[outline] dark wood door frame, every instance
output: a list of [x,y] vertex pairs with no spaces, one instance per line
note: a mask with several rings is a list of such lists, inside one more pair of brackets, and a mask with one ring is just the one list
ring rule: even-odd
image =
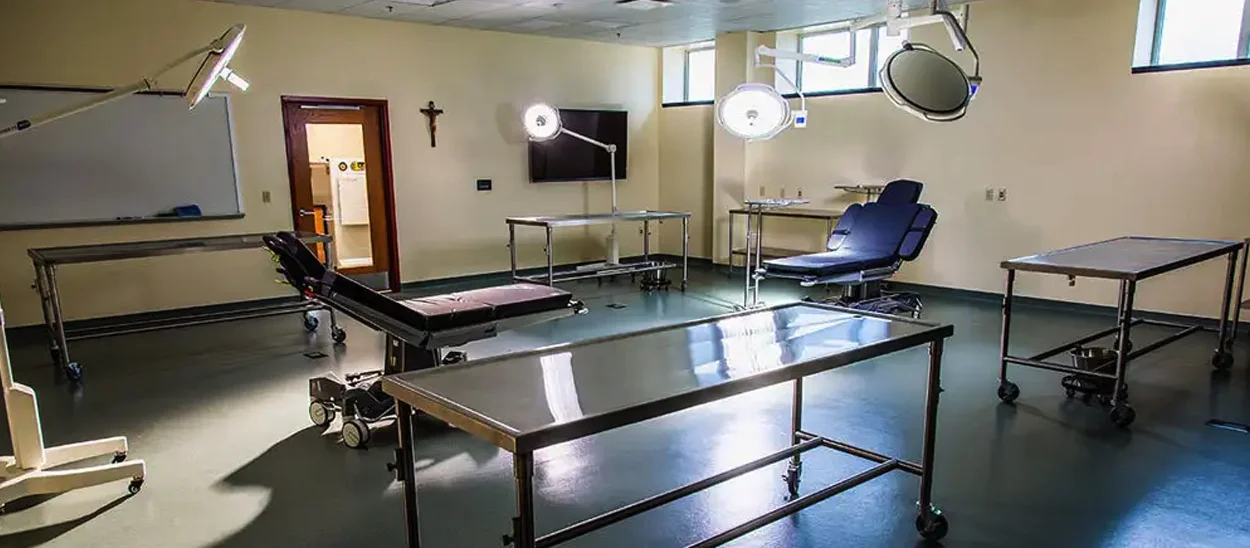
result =
[[[291,197],[291,212],[293,221],[299,218],[299,209],[296,199],[295,171],[299,166],[293,147],[291,127],[294,122],[291,116],[292,109],[299,109],[304,106],[336,106],[370,108],[376,108],[379,114],[380,137],[382,161],[383,192],[385,212],[385,226],[388,236],[388,259],[387,266],[388,284],[393,291],[399,291],[402,283],[399,264],[400,260],[398,242],[396,205],[393,170],[393,154],[391,145],[388,101],[380,99],[340,98],[295,96],[281,96],[288,169],[288,175]],[[307,163],[306,156],[302,162]]]

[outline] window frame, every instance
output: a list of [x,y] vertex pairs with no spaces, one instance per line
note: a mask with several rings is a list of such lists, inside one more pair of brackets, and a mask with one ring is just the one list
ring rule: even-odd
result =
[[[804,42],[807,38],[866,30],[870,31],[868,39],[870,44],[868,51],[868,58],[864,60],[857,59],[857,62],[868,62],[868,80],[865,87],[812,91],[802,91],[803,95],[809,97],[827,95],[841,95],[882,91],[876,67],[881,57],[880,48],[880,37],[885,29],[885,23],[870,26],[865,29],[854,30],[850,27],[824,29],[798,33],[796,47],[798,52],[804,53]],[[795,83],[799,90],[803,89],[804,62],[796,62],[795,77]],[[787,96],[797,96],[797,93],[791,93]]]
[[1244,4],[1238,40],[1236,57],[1228,58],[1165,64],[1160,63],[1161,49],[1167,4],[1170,0],[1142,0],[1141,10],[1151,10],[1153,20],[1148,48],[1149,56],[1149,64],[1132,67],[1134,73],[1216,67],[1232,66],[1250,64],[1250,0],[1244,0]]
[[[691,64],[690,60],[691,54],[712,51],[715,56],[715,43],[706,44],[689,47],[682,52],[683,59],[682,96],[682,104],[703,103],[715,102],[715,95],[710,99],[699,99],[695,100],[690,98],[690,78]],[[712,86],[715,87],[714,81]]]

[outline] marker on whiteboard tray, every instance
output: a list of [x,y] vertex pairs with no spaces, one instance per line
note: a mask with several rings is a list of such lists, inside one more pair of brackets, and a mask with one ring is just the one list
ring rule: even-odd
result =
[[115,219],[118,221],[134,221],[143,219],[143,217],[135,216],[120,216]]

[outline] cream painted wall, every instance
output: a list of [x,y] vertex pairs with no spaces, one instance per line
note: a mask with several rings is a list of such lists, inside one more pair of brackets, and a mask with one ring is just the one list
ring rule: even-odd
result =
[[[253,82],[250,92],[232,97],[245,220],[11,232],[0,235],[0,288],[10,323],[20,325],[39,322],[38,301],[29,286],[34,274],[24,253],[30,247],[277,230],[292,226],[280,104],[281,95],[385,98],[389,101],[402,277],[408,281],[507,269],[505,216],[606,210],[611,199],[605,184],[529,184],[527,180],[525,139],[516,121],[520,107],[541,98],[561,106],[628,108],[631,127],[629,179],[620,185],[621,208],[654,208],[659,202],[659,56],[654,48],[630,47],[184,0],[4,0],[0,22],[1,82],[109,86],[127,83],[239,22],[248,24],[248,34],[234,67]],[[60,276],[67,316],[74,319],[283,295],[290,291],[276,284],[268,256],[258,251],[122,262],[61,269]],[[571,230],[558,236],[561,261],[587,260],[602,253],[602,237]],[[433,99],[448,113],[440,118],[439,148],[431,149],[420,108]],[[541,259],[540,231],[522,233],[524,263],[537,266]],[[189,64],[162,79],[161,87],[178,88],[195,68]],[[622,252],[639,253],[642,240],[627,230]],[[476,178],[493,178],[493,192],[476,192]],[[264,191],[272,192],[272,204],[260,200]]]
[[[364,146],[363,126],[359,124],[306,124],[309,162],[323,162],[332,157],[365,159]],[[334,223],[332,233],[336,241],[334,248],[340,266],[344,260],[354,258],[369,259],[372,252],[371,230],[368,224],[342,226]],[[366,173],[370,169],[380,169],[375,166],[366,166]]]
[[[972,6],[970,34],[983,58],[985,85],[965,120],[947,124],[928,124],[894,108],[882,94],[825,97],[809,100],[810,124],[806,130],[790,130],[771,142],[748,144],[749,186],[802,185],[817,204],[836,207],[847,198],[831,189],[836,183],[881,182],[903,176],[926,182],[925,198],[941,215],[924,255],[901,272],[901,279],[942,286],[1001,292],[1004,276],[998,265],[1002,259],[1126,234],[1237,239],[1250,235],[1250,184],[1250,70],[1245,67],[1131,75],[1138,0],[989,0]],[[1148,309],[1211,316],[1217,314],[1225,263],[1212,263],[1147,282],[1139,290],[1139,304]],[[1061,276],[1021,275],[1018,289],[1026,295],[1114,305],[1114,285],[1083,279],[1072,289]],[[914,40],[950,47],[940,28],[915,29]],[[1010,200],[1002,204],[983,201],[985,187],[1008,187]],[[810,227],[790,237],[806,242],[813,240]],[[665,127],[661,142],[668,142],[676,128]],[[665,161],[665,173],[682,171]]]
[[[711,105],[661,108],[660,161],[660,209],[691,212],[689,253],[693,257],[712,258],[712,190],[712,153],[711,144],[714,125],[714,113]],[[660,230],[661,248],[664,253],[681,254],[681,223],[665,222]]]

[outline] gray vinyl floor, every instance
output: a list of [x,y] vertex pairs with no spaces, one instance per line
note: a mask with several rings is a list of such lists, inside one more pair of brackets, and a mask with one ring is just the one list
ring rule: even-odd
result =
[[[324,324],[317,334],[305,333],[296,317],[288,316],[76,342],[71,349],[84,366],[86,383],[78,392],[53,382],[43,342],[25,337],[13,347],[17,378],[37,390],[48,445],[114,435],[130,436],[131,456],[147,460],[149,481],[138,495],[127,497],[124,482],[64,494],[0,516],[0,547],[403,547],[401,490],[385,468],[394,448],[393,428],[380,428],[368,451],[352,451],[339,444],[337,423],[326,431],[312,427],[307,416],[307,377],[329,371],[347,372],[378,367],[383,336],[349,322],[347,347],[332,347]],[[1196,335],[1135,363],[1128,386],[1139,417],[1130,431],[1111,426],[1101,405],[1066,399],[1056,373],[1012,369],[1024,393],[1015,406],[1001,405],[995,395],[999,308],[995,302],[934,295],[926,297],[925,318],[956,324],[956,337],[947,345],[938,438],[935,499],[950,519],[951,531],[943,545],[951,547],[1250,546],[1250,436],[1204,426],[1210,417],[1250,421],[1250,376],[1245,339],[1238,341],[1238,360],[1229,376],[1213,376],[1209,361],[1214,335]],[[549,531],[750,460],[788,444],[790,389],[782,385],[545,450],[536,455],[538,529]],[[510,456],[459,431],[423,432],[417,462],[425,547],[498,547],[513,512]],[[918,349],[811,378],[807,383],[805,426],[825,435],[912,459],[919,457],[925,351]],[[472,358],[721,314],[742,297],[738,278],[696,269],[690,292],[642,293],[624,283],[580,282],[567,286],[590,305],[590,314],[530,327],[467,347]],[[923,546],[914,530],[917,479],[899,474],[863,485],[740,539],[731,546],[872,547]],[[685,546],[783,503],[782,464],[741,478],[569,544],[582,547]],[[1112,322],[1108,316],[1045,308],[1019,307],[1014,331],[1017,353],[1039,350]],[[805,460],[804,489],[815,489],[868,467],[862,460],[816,451]],[[797,287],[785,283],[767,286],[766,300],[777,303],[802,297]],[[1167,333],[1145,327],[1134,332],[1138,345]],[[621,356],[621,375],[629,375],[629,356]],[[328,354],[319,360],[304,356],[312,350]]]

